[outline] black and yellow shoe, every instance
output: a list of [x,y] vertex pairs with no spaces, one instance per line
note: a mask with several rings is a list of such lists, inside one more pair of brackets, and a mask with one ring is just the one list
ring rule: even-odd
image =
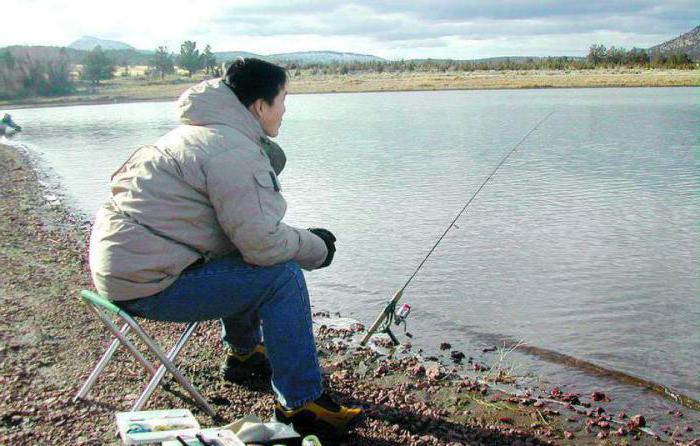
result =
[[223,379],[231,382],[235,382],[255,376],[259,376],[268,379],[271,375],[271,370],[269,362],[266,355],[264,344],[258,344],[252,351],[246,354],[240,354],[228,348],[228,353],[225,361],[221,368],[220,372]]
[[332,401],[328,395],[324,393],[316,400],[309,402],[298,408],[290,409],[282,406],[278,401],[275,406],[274,417],[276,421],[286,424],[292,424],[295,430],[301,434],[312,432],[325,432],[339,435],[348,432],[360,424],[366,417],[362,409],[342,406]]

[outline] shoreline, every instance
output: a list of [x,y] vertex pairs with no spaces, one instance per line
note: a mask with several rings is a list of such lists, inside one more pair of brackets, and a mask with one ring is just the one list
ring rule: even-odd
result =
[[[306,74],[290,76],[289,94],[321,94],[432,91],[513,90],[592,88],[647,88],[700,87],[700,70],[608,69],[595,70],[561,71],[516,71],[501,72],[487,71],[464,72],[372,73],[341,75],[318,75]],[[99,105],[120,103],[163,102],[175,101],[184,90],[203,79],[152,82],[118,79],[107,81],[96,92],[51,98],[31,98],[26,101],[14,100],[0,101],[0,109],[13,110],[31,108],[62,107],[84,105]]]
[[[336,91],[289,92],[290,95],[326,95],[358,93],[362,94],[373,93],[404,93],[438,91],[483,91],[506,90],[559,90],[582,89],[606,89],[629,88],[692,88],[700,86],[692,85],[634,86],[624,85],[611,85],[607,86],[580,86],[552,87],[548,86],[532,87],[494,87],[472,88],[440,88],[418,89],[399,89]],[[75,106],[121,104],[166,102],[175,102],[179,97],[128,98],[69,100],[74,96],[67,96],[65,101],[12,104],[4,105],[0,104],[0,108],[4,110],[16,110],[42,108],[59,108]]]
[[[101,323],[77,302],[79,288],[92,288],[86,270],[85,241],[90,229],[86,221],[55,202],[46,201],[35,164],[20,150],[0,143],[0,241],[0,261],[7,266],[0,282],[1,345],[0,382],[5,391],[0,403],[0,444],[35,444],[39,443],[102,444],[113,442],[114,411],[127,409],[146,381],[142,369],[130,356],[120,351],[84,402],[70,402],[109,338]],[[356,349],[355,340],[364,330],[357,324],[338,326],[328,312],[314,311],[315,330],[327,387],[343,402],[362,405],[368,411],[368,422],[341,442],[348,445],[463,444],[593,444],[603,439],[614,443],[635,440],[637,444],[658,444],[658,440],[632,421],[631,415],[606,414],[601,397],[569,394],[554,389],[546,396],[518,388],[508,376],[499,374],[490,382],[488,366],[479,363],[447,364],[414,355],[408,343],[384,356],[371,349]],[[218,366],[224,354],[218,339],[218,323],[204,322],[178,362],[181,369],[229,421],[251,412],[266,420],[271,413],[272,399],[269,383],[252,380],[246,387],[225,383],[218,378]],[[190,407],[173,392],[158,388],[146,408]],[[174,324],[143,323],[146,330],[172,339],[180,328]],[[204,427],[213,421],[196,409],[192,411]],[[690,431],[677,439],[684,441],[696,434]],[[662,441],[669,442],[671,437],[658,433]],[[679,418],[679,433],[685,427]]]
[[61,108],[74,106],[95,105],[122,104],[133,103],[169,102],[178,99],[166,98],[125,98],[124,100],[108,99],[96,99],[74,100],[67,100],[72,97],[73,96],[68,96],[66,101],[61,101],[46,103],[47,102],[28,103],[4,105],[0,105],[3,110],[16,110],[42,108]]

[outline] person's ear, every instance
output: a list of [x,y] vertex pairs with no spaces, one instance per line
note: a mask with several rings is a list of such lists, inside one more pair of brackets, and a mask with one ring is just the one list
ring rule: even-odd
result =
[[259,98],[248,107],[250,112],[257,118],[259,118],[262,116],[263,108],[263,98]]

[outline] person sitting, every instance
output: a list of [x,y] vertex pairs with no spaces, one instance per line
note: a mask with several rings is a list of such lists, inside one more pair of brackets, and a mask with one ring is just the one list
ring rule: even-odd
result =
[[0,121],[0,136],[11,136],[21,131],[22,130],[21,126],[17,125],[12,119],[11,115],[5,113],[3,117]]
[[151,144],[137,149],[111,177],[111,197],[98,211],[91,235],[89,261],[93,280],[98,292],[134,316],[160,321],[185,322],[222,319],[221,337],[229,352],[222,369],[223,378],[234,381],[254,371],[270,370],[273,390],[276,396],[275,418],[302,431],[329,425],[341,432],[352,428],[365,418],[363,410],[338,405],[324,392],[313,333],[308,291],[303,271],[329,267],[335,254],[335,236],[325,228],[302,229],[286,225],[283,220],[287,207],[279,178],[287,160],[283,150],[269,138],[277,136],[285,110],[287,75],[283,68],[252,57],[235,61],[223,77],[196,84],[183,93],[177,103],[180,125]]

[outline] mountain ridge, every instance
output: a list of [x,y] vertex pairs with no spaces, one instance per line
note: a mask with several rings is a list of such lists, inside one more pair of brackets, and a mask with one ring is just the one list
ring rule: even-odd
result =
[[[243,51],[219,51],[213,53],[219,63],[224,63],[232,60],[238,57],[254,57],[273,62],[282,62],[289,63],[293,62],[304,63],[330,63],[382,61],[387,61],[385,59],[372,55],[347,52],[329,51],[309,51],[285,53],[280,53],[264,55]],[[155,54],[154,50],[139,50],[132,46],[124,42],[104,39],[92,36],[84,36],[79,39],[71,43],[67,48],[83,51],[90,51],[99,45],[104,50],[122,50],[134,51],[140,54]]]
[[68,45],[68,48],[79,50],[88,51],[93,50],[96,46],[100,46],[104,50],[136,50],[136,48],[123,42],[98,38],[91,36],[84,36]]
[[213,53],[218,62],[227,62],[239,57],[254,57],[271,62],[282,63],[289,63],[293,62],[302,63],[321,63],[319,64],[338,62],[338,63],[351,62],[387,61],[377,56],[357,53],[345,52],[340,52],[328,50],[322,51],[308,51],[302,52],[280,53],[265,55],[242,51],[233,51],[215,52]]
[[700,25],[693,29],[675,38],[649,48],[648,51],[651,56],[660,55],[667,55],[675,53],[686,53],[691,59],[696,61],[700,60]]
[[[388,62],[388,60],[374,55],[326,50],[324,51],[305,51],[264,55],[243,51],[218,51],[213,53],[218,63],[225,63],[240,57],[255,57],[275,63],[291,64],[295,63],[303,65],[310,64],[328,65],[334,63],[347,63]],[[5,49],[39,49],[43,52],[61,51],[63,47],[68,50],[70,58],[77,62],[84,57],[83,53],[92,50],[98,45],[110,53],[111,57],[119,64],[143,65],[147,64],[154,50],[140,50],[124,42],[104,39],[92,36],[84,36],[65,47],[39,46],[27,46],[17,45],[5,47]],[[675,38],[651,47],[647,50],[652,57],[677,53],[686,53],[695,61],[700,60],[700,25],[693,29]],[[510,57],[491,57],[475,59],[427,58],[404,59],[419,63],[424,61],[445,62],[495,62],[507,60],[511,62],[517,63],[529,60],[541,60],[549,57],[529,56],[514,56]],[[569,59],[577,60],[582,58],[575,56],[565,56]]]

